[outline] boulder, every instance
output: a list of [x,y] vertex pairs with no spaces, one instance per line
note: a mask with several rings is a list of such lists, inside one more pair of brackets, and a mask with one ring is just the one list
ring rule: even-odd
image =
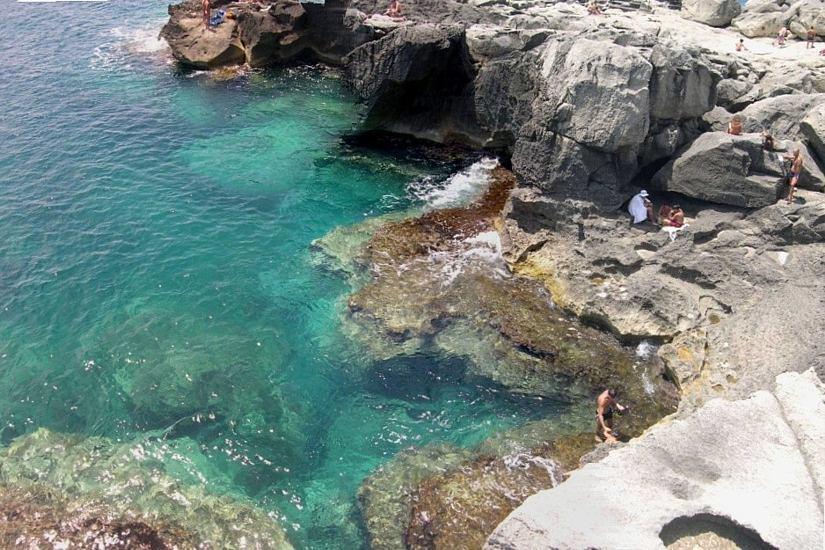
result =
[[174,57],[183,64],[200,69],[206,69],[235,64],[243,63],[246,57],[243,45],[235,32],[237,21],[229,19],[217,27],[208,30],[204,25],[197,6],[193,1],[169,7],[170,20],[163,27],[159,35],[168,42]]
[[800,130],[821,161],[825,162],[825,103],[821,103],[810,110],[800,124]]
[[643,142],[649,128],[649,83],[652,71],[651,63],[636,49],[603,42],[577,39],[575,40],[553,41],[545,51],[541,73],[541,92],[534,111],[537,122],[545,129],[554,132],[583,146],[603,152],[614,153],[623,148],[635,147]]
[[774,203],[779,195],[783,172],[777,154],[763,151],[760,135],[732,136],[722,132],[710,132],[700,136],[655,174],[653,182],[656,188],[711,202],[747,208],[758,208]]
[[775,36],[786,22],[786,16],[780,1],[774,0],[752,0],[747,2],[741,13],[732,20],[731,26],[742,34],[751,38],[758,37]]
[[800,123],[812,108],[825,103],[825,93],[804,95],[802,94],[786,95],[764,99],[750,105],[739,113],[743,119],[743,127],[745,132],[761,132],[766,129],[777,139],[798,139],[800,135]]
[[711,69],[708,62],[682,48],[657,43],[650,55],[653,71],[650,83],[651,116],[660,120],[678,120],[699,117],[713,108],[716,103],[716,86],[721,77],[717,72]]
[[506,518],[486,541],[485,549],[540,548],[660,548],[673,543],[686,543],[698,535],[724,539],[735,547],[818,548],[823,546],[822,513],[819,506],[825,457],[821,434],[825,431],[825,394],[816,374],[810,371],[804,374],[788,373],[777,377],[775,393],[760,391],[741,401],[711,400],[691,415],[654,426],[642,437],[612,451],[599,462],[587,464],[561,485],[533,496]]
[[788,21],[787,25],[788,29],[800,39],[807,39],[807,30],[812,27],[815,29],[817,36],[825,36],[825,8],[821,0],[799,0],[791,4],[788,10]]
[[723,27],[729,25],[732,19],[741,13],[741,6],[738,0],[682,0],[681,17],[716,27]]

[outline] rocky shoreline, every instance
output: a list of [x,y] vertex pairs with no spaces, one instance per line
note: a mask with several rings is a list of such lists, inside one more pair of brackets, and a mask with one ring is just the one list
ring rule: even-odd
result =
[[[677,411],[624,446],[601,448],[562,484],[531,497],[497,527],[485,524],[488,548],[683,547],[690,544],[753,543],[782,548],[821,548],[825,449],[818,441],[825,426],[823,406],[825,299],[825,59],[799,41],[776,49],[769,40],[784,25],[800,38],[812,25],[820,40],[825,36],[825,11],[820,1],[751,0],[743,10],[736,1],[685,2],[681,12],[655,6],[643,11],[619,4],[601,16],[588,16],[583,5],[565,3],[420,1],[409,4],[403,21],[375,14],[385,7],[372,0],[343,0],[322,4],[212,2],[236,14],[213,31],[203,30],[196,1],[170,7],[170,21],[162,32],[179,61],[199,69],[238,63],[263,66],[308,58],[342,66],[353,92],[367,105],[363,128],[497,150],[511,162],[515,189],[482,200],[471,215],[456,211],[388,223],[365,232],[360,263],[374,274],[351,298],[349,308],[356,332],[381,333],[400,346],[452,345],[470,330],[494,338],[486,353],[513,347],[531,357],[524,368],[536,369],[535,359],[572,368],[572,379],[583,378],[574,353],[566,363],[558,331],[526,329],[536,317],[535,297],[542,288],[562,310],[626,343],[648,339],[664,344],[657,350],[667,377],[681,390]],[[465,237],[495,231],[513,280],[465,283],[484,296],[481,315],[471,316],[454,296],[437,294],[431,304],[419,304],[420,291],[395,267],[424,253],[449,251],[459,233]],[[391,513],[410,520],[406,540],[378,515],[366,518],[375,547],[442,547],[459,545],[430,516],[436,502],[461,502],[454,487],[483,484],[483,471],[496,479],[501,454],[443,459],[466,467],[402,482],[376,477],[375,484],[406,483],[411,500]],[[659,201],[680,202],[687,212],[688,227],[674,235],[630,226],[622,205],[642,186]],[[798,148],[805,160],[796,202],[786,205],[783,156]],[[389,509],[368,479],[361,496],[364,511]],[[723,132],[733,112],[742,117],[745,133],[736,137]],[[448,326],[460,332],[449,343],[432,328]],[[546,469],[538,469],[543,478],[530,491],[554,486]],[[763,130],[776,138],[775,151],[762,148]],[[501,294],[520,297],[515,305],[496,302]],[[733,48],[744,35],[746,51]],[[406,297],[392,290],[411,289]]]

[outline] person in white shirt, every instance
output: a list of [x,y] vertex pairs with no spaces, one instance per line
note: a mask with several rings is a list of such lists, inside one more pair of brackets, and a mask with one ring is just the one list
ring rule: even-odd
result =
[[654,223],[653,203],[648,199],[648,193],[646,190],[642,190],[632,198],[628,205],[628,211],[633,219],[633,225],[647,221]]

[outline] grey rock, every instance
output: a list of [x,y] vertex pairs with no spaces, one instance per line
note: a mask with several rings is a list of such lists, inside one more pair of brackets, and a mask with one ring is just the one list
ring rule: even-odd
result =
[[776,139],[797,139],[800,135],[800,123],[812,108],[825,102],[825,93],[805,95],[785,95],[764,99],[750,105],[741,112],[745,132],[760,132],[767,129]]
[[683,0],[681,10],[681,17],[716,27],[728,26],[733,18],[739,15],[741,11],[740,3],[736,0]]
[[779,195],[782,173],[782,168],[775,154],[763,150],[760,136],[733,136],[720,132],[711,132],[700,136],[656,174],[653,179],[656,188],[711,202],[749,208],[757,208],[774,203]]
[[702,118],[702,121],[709,131],[718,132],[724,132],[726,129],[733,115],[724,108],[720,106],[716,106],[710,111],[704,114]]
[[616,152],[623,147],[636,146],[644,140],[649,127],[649,82],[653,66],[635,49],[589,40],[552,41],[543,55],[543,64],[541,76],[542,90],[539,99],[541,106],[538,114],[544,127],[588,147],[605,152]]
[[739,110],[753,101],[749,100],[752,95],[748,93],[753,90],[754,85],[746,81],[729,78],[720,81],[717,87],[717,105],[727,109]]
[[825,102],[810,110],[800,124],[800,130],[811,146],[820,160],[825,161]]
[[651,115],[657,119],[668,120],[677,120],[702,116],[716,105],[716,85],[721,77],[717,72],[711,70],[707,62],[683,49],[658,44],[653,49],[650,59],[654,67],[650,85],[651,105]]
[[821,384],[812,371],[803,375],[785,374],[777,379],[775,393],[760,391],[741,401],[712,400],[687,417],[658,424],[639,439],[611,452],[606,458],[574,472],[565,483],[529,498],[504,521],[488,539],[485,549],[540,548],[662,548],[668,543],[680,540],[692,527],[707,526],[705,519],[727,524],[738,542],[759,542],[781,548],[821,548],[823,541],[819,500],[823,480],[821,464],[825,463],[821,434],[825,428],[825,403]]

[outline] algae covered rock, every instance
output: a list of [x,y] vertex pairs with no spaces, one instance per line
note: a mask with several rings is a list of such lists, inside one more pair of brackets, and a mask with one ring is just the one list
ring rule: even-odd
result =
[[[233,547],[287,549],[292,548],[279,524],[265,512],[237,497],[222,493],[222,487],[205,484],[202,469],[207,462],[193,442],[153,440],[118,444],[105,438],[66,435],[41,429],[18,439],[0,452],[0,493],[20,507],[21,513],[16,515],[6,508],[3,512],[11,523],[3,530],[32,541],[48,540],[52,530],[70,539],[84,536],[77,526],[85,526],[98,536],[118,536],[141,545],[145,541],[159,541],[170,547],[176,544]],[[49,494],[49,499],[40,500],[37,495]]]
[[358,492],[358,503],[363,516],[371,547],[384,550],[405,548],[404,536],[412,505],[412,495],[419,483],[429,476],[451,470],[468,460],[473,455],[470,451],[447,446],[429,446],[421,448],[414,448],[402,451],[364,480]]
[[482,546],[486,538],[505,517],[528,497],[538,491],[552,487],[561,482],[561,471],[557,464],[550,459],[526,453],[522,453],[497,458],[481,457],[453,471],[428,478],[419,485],[414,495],[406,536],[407,548],[449,549],[454,548],[478,548]]

